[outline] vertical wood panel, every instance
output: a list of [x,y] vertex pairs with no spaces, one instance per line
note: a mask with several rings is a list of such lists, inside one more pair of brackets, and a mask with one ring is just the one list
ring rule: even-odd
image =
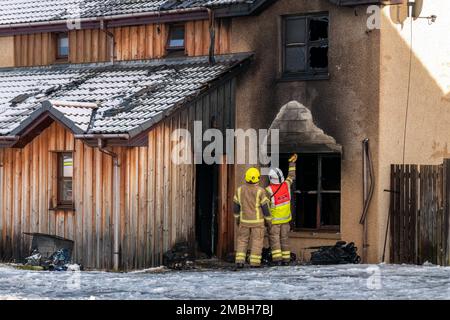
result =
[[[146,25],[118,27],[110,30],[114,35],[116,60],[149,59],[162,57],[166,55],[166,45],[169,28],[168,24],[150,24]],[[14,40],[15,50],[15,66],[49,65],[55,62],[56,54],[56,37],[51,33],[36,33],[27,35],[17,35]],[[86,29],[84,30],[73,30],[68,33],[69,39],[69,63],[99,62],[109,60],[109,40],[106,33],[97,29]],[[185,51],[188,56],[208,55],[210,43],[209,24],[208,20],[198,20],[185,22]],[[220,19],[215,22],[215,54],[222,54],[230,53],[230,42],[231,24],[228,19]]]

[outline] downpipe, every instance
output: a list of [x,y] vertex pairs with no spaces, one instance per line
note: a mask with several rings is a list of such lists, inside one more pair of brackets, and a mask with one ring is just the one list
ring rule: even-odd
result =
[[363,211],[359,223],[363,225],[362,252],[362,262],[367,264],[367,253],[369,245],[368,236],[368,211],[373,195],[375,183],[374,180],[374,172],[372,160],[370,150],[369,143],[369,139],[365,138],[362,143],[362,151],[363,159],[362,157],[363,179]]
[[98,141],[98,147],[99,151],[112,157],[113,161],[113,192],[114,196],[113,207],[114,234],[113,235],[114,239],[113,244],[113,268],[115,271],[119,270],[119,251],[120,253],[119,244],[119,238],[120,210],[120,168],[119,155],[116,153],[106,148],[103,139],[99,138]]

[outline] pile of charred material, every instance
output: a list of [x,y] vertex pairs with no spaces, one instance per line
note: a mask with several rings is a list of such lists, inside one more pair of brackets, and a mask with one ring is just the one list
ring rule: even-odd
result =
[[333,246],[311,247],[307,249],[319,249],[311,253],[311,263],[314,265],[321,265],[344,264],[357,264],[361,262],[361,258],[357,253],[357,248],[353,242],[347,244],[345,241],[339,241]]
[[195,256],[194,251],[187,243],[178,243],[170,250],[164,253],[163,258],[163,265],[169,269],[178,270],[184,270],[193,269],[194,267]]
[[74,242],[70,240],[55,236],[45,234],[33,233],[25,234],[33,237],[31,247],[32,253],[29,257],[25,258],[26,261],[25,266],[35,270],[62,271],[78,271],[82,269],[82,267],[78,265],[72,264],[71,259]]

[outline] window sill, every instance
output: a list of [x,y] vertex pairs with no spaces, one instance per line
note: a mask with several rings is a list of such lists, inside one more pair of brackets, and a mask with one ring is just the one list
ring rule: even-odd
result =
[[292,238],[299,238],[318,239],[340,240],[341,240],[341,233],[336,231],[337,232],[323,231],[293,231],[288,234]]
[[53,62],[54,65],[64,64],[68,64],[69,62],[68,56],[67,58],[56,58]]
[[48,209],[51,211],[75,211],[75,206],[73,205],[59,205],[55,207]]
[[278,80],[277,78],[277,82],[284,82],[305,81],[312,81],[325,80],[329,80],[330,76],[329,73],[325,73],[327,74],[308,74],[288,75],[282,75]]

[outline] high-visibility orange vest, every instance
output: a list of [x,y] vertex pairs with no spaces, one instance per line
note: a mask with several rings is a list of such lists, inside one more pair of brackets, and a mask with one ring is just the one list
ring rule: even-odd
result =
[[291,209],[291,199],[290,184],[286,182],[282,182],[281,186],[276,184],[272,184],[266,189],[269,193],[271,201],[271,206],[272,224],[282,224],[290,222],[292,220]]

